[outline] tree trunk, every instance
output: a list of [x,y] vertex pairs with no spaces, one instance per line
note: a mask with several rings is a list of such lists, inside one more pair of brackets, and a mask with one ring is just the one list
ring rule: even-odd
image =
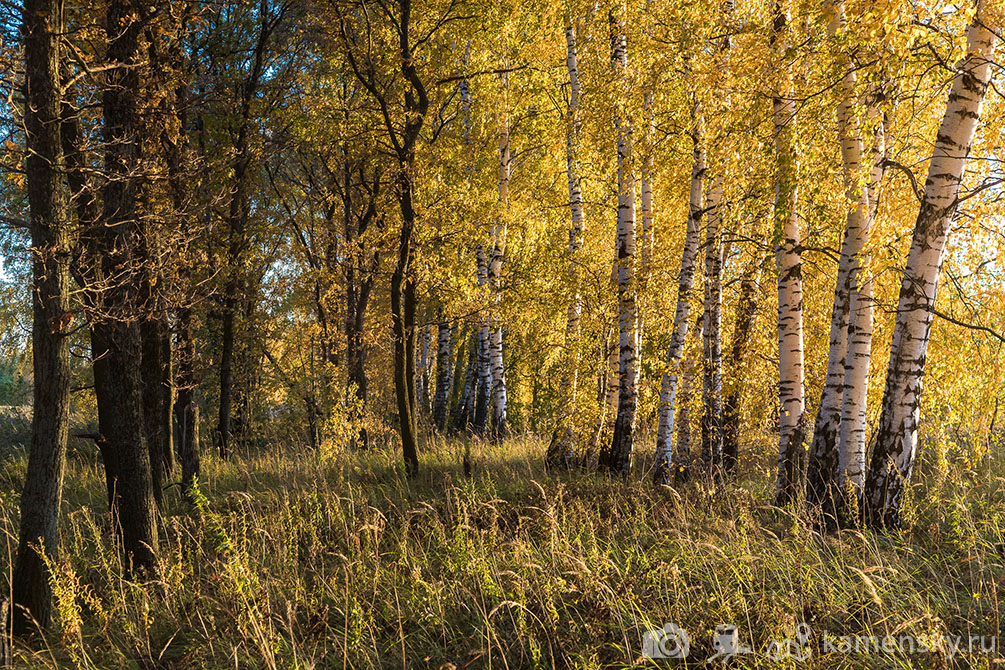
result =
[[441,306],[440,311],[440,320],[437,327],[437,346],[435,392],[433,404],[433,421],[435,429],[439,432],[443,432],[446,427],[451,391],[453,384],[453,349],[455,325],[445,320]]
[[[846,199],[853,205],[848,211],[839,261],[832,311],[827,372],[816,419],[809,454],[806,491],[807,503],[820,507],[830,525],[836,517],[837,483],[840,428],[844,393],[851,292],[851,276],[860,263],[860,255],[867,241],[870,229],[868,188],[862,171],[869,168],[863,161],[864,149],[861,126],[856,116],[857,74],[849,56],[841,56],[839,65],[844,73],[841,83],[841,99],[837,114]],[[830,29],[832,36],[844,31],[843,2],[836,5]]]
[[100,293],[100,313],[92,328],[92,351],[99,424],[114,527],[123,549],[125,563],[130,569],[153,570],[157,548],[156,506],[151,479],[150,455],[145,438],[141,377],[142,351],[139,323],[142,268],[135,267],[142,256],[141,235],[136,213],[136,180],[133,174],[138,160],[137,115],[137,94],[140,79],[136,68],[139,25],[136,7],[127,0],[115,0],[108,5],[106,23],[110,38],[108,61],[123,65],[109,74],[104,97],[104,129],[106,182],[103,193],[103,228],[98,234],[102,271],[107,284]]
[[[618,407],[612,443],[601,464],[611,473],[624,477],[630,473],[633,453],[633,443],[636,418],[637,388],[639,374],[637,356],[638,344],[635,266],[636,245],[635,234],[635,186],[632,165],[632,131],[629,118],[616,114],[618,166],[617,272],[619,348],[619,385]],[[626,43],[622,25],[611,12],[612,40],[612,67],[622,86],[626,85],[627,58]]]
[[646,130],[644,141],[645,156],[641,170],[640,195],[642,215],[640,242],[639,247],[638,292],[640,299],[638,322],[638,340],[640,348],[644,342],[646,305],[648,298],[648,287],[652,269],[652,253],[654,241],[653,176],[655,171],[654,164],[654,142],[656,133],[655,118],[653,107],[653,94],[650,90],[645,93],[644,110],[646,117]]
[[9,605],[6,599],[0,598],[0,669],[5,669],[9,667],[11,663],[10,636],[10,630],[8,617],[9,609]]
[[[477,387],[475,409],[473,424],[474,432],[480,435],[484,434],[488,425],[490,410],[492,385],[491,345],[491,331],[490,320],[487,314],[482,314],[480,318],[481,324],[478,333],[478,342]],[[483,245],[479,247],[477,253],[478,285],[484,297],[488,282],[488,267]]]
[[[31,447],[20,507],[21,513],[17,553],[14,563],[11,587],[13,599],[12,626],[18,636],[31,631],[33,618],[43,629],[49,625],[52,605],[52,587],[46,561],[56,561],[59,541],[58,527],[69,424],[70,371],[68,334],[72,321],[69,296],[70,231],[61,181],[62,156],[59,118],[61,113],[59,41],[63,28],[61,3],[55,0],[26,0],[23,9],[22,35],[24,39],[26,76],[23,84],[27,154],[25,162],[32,247],[32,348],[34,381]],[[7,601],[0,601],[0,666],[8,655]]]
[[737,306],[737,310],[729,356],[728,368],[732,374],[732,381],[725,394],[723,408],[723,465],[726,472],[731,474],[735,473],[737,467],[740,426],[740,402],[744,373],[743,369],[750,332],[753,326],[757,308],[757,297],[764,260],[758,256],[752,263],[743,276]]
[[430,368],[432,367],[431,354],[431,332],[430,327],[424,326],[421,330],[421,337],[419,343],[418,373],[416,394],[418,404],[416,409],[420,408],[424,411],[428,411],[431,406],[429,394]]
[[[452,430],[453,434],[465,431],[474,411],[477,380],[478,344],[478,336],[470,336],[467,351],[467,362],[462,389],[456,407]],[[460,351],[462,356],[466,348],[461,347]]]
[[695,326],[695,342],[694,347],[684,362],[682,369],[682,376],[679,419],[677,423],[677,452],[672,464],[673,469],[672,478],[675,483],[682,483],[687,481],[690,477],[694,468],[694,460],[691,453],[691,433],[690,406],[695,375],[698,367],[699,343],[703,342],[703,327],[704,315],[702,311],[698,316]]
[[[345,240],[352,257],[345,263],[346,307],[343,327],[346,340],[346,363],[349,386],[349,396],[355,400],[351,420],[362,423],[368,400],[368,379],[366,371],[368,353],[364,330],[365,320],[379,262],[375,251],[367,261],[368,251],[363,236],[376,216],[381,171],[375,168],[373,183],[368,189],[368,197],[365,209],[357,216],[353,211],[352,184],[352,173],[347,164],[343,195]],[[361,426],[352,440],[352,447],[365,450],[370,445],[366,428]],[[332,251],[326,262],[333,271],[342,262]],[[367,182],[360,168],[361,184],[365,187]]]
[[967,34],[967,54],[957,67],[942,123],[937,136],[900,291],[896,321],[878,432],[866,481],[863,505],[867,524],[874,527],[898,528],[901,524],[902,493],[913,472],[924,370],[940,272],[953,215],[957,208],[960,185],[990,79],[993,54],[1002,25],[1002,15],[982,2]]
[[191,307],[186,306],[179,310],[178,323],[178,394],[176,408],[177,420],[179,428],[178,448],[182,471],[182,485],[183,495],[192,503],[191,488],[198,479],[200,473],[199,408],[195,401],[195,346],[193,330],[193,316]]
[[[725,165],[720,163],[709,193],[709,211],[706,220],[705,264],[704,283],[704,323],[702,342],[703,361],[702,412],[701,427],[703,464],[707,472],[718,480],[724,472],[723,437],[722,348],[722,280],[724,256],[729,256],[723,245],[724,196],[723,189]],[[730,44],[728,35],[721,40],[720,52],[722,59],[720,66],[723,70],[727,70]],[[725,2],[724,23],[728,24],[733,8],[732,0]],[[727,91],[724,100],[727,109],[730,104],[730,96]]]
[[852,508],[852,499],[857,506],[860,499],[865,475],[867,437],[866,433],[867,405],[873,317],[873,301],[872,278],[868,270],[861,270],[853,274],[850,301],[850,313],[845,370],[837,469],[838,503],[835,510],[838,518],[855,523],[846,512]]
[[233,393],[233,372],[235,341],[235,322],[236,300],[227,296],[224,301],[222,321],[220,364],[220,386],[218,402],[218,418],[216,434],[216,438],[219,455],[223,458],[228,458],[231,452]]
[[141,363],[143,390],[144,427],[150,456],[152,485],[158,505],[162,505],[164,483],[172,471],[174,463],[173,444],[173,414],[172,407],[174,399],[171,341],[167,323],[161,314],[143,321],[140,329],[142,342]]
[[[805,433],[804,394],[801,251],[797,209],[798,197],[798,165],[795,142],[795,107],[791,75],[786,64],[780,64],[778,88],[773,98],[774,141],[776,157],[774,216],[778,281],[779,403],[779,441],[776,504],[783,505],[795,500],[801,480]],[[772,42],[780,58],[788,48],[789,17],[787,11],[777,5]]]
[[[850,299],[847,343],[837,477],[837,487],[840,493],[837,519],[852,526],[857,523],[857,514],[861,507],[866,461],[867,403],[873,329],[873,305],[872,276],[869,269],[870,259],[867,254],[862,254],[860,263],[857,258],[850,272]],[[878,117],[871,155],[872,170],[867,188],[869,193],[869,228],[873,225],[877,217],[880,191],[886,161],[884,120]],[[873,116],[880,117],[878,110],[872,109]]]
[[700,223],[703,207],[703,181],[705,170],[705,157],[703,147],[701,114],[697,102],[692,109],[693,138],[693,160],[690,187],[690,202],[678,287],[678,293],[672,333],[666,359],[666,368],[662,377],[660,390],[657,435],[657,462],[654,474],[654,483],[658,485],[670,484],[672,468],[672,444],[681,362],[688,333],[690,314],[690,295],[693,285],[701,233]]
[[714,179],[709,198],[709,210],[706,220],[704,303],[704,324],[702,340],[703,359],[702,416],[701,428],[703,465],[709,474],[720,476],[723,464],[722,415],[722,361],[721,328],[723,243],[722,238],[722,212],[723,206],[722,177],[721,173]]
[[402,219],[402,228],[399,240],[397,263],[391,279],[391,300],[394,341],[394,374],[397,406],[404,461],[408,473],[414,476],[418,471],[415,387],[415,313],[416,307],[415,286],[411,267],[412,239],[415,223],[412,176],[413,156],[398,166],[398,196]]
[[583,225],[583,210],[581,180],[578,169],[579,122],[579,104],[581,92],[575,29],[570,19],[566,27],[567,57],[566,63],[569,80],[569,97],[566,126],[566,164],[571,221],[568,246],[570,259],[568,271],[569,282],[574,295],[568,307],[565,335],[565,351],[562,374],[559,389],[559,404],[558,419],[546,457],[549,467],[563,466],[567,467],[571,464],[576,440],[574,423],[577,391],[579,358],[578,349],[582,308],[582,301],[579,288],[579,251],[582,245]]
[[[508,114],[505,110],[501,115],[499,134],[498,199],[497,219],[493,233],[493,243],[488,266],[488,278],[490,289],[494,295],[494,314],[492,320],[495,326],[491,336],[490,349],[492,376],[493,435],[498,439],[508,433],[507,418],[507,399],[503,350],[503,340],[504,328],[501,322],[500,310],[502,294],[501,277],[506,241],[508,222],[507,204],[509,187],[511,178],[510,135]],[[508,77],[502,74],[502,85],[504,99],[508,88]]]
[[247,227],[250,216],[249,177],[252,158],[249,143],[249,135],[252,131],[252,102],[256,98],[265,63],[266,52],[274,25],[269,23],[264,15],[260,18],[255,44],[252,51],[248,76],[240,83],[240,110],[232,161],[233,179],[228,215],[230,229],[227,253],[227,279],[225,283],[221,331],[219,407],[216,440],[221,457],[227,458],[231,452],[233,436],[243,429],[242,407],[248,398],[236,398],[239,416],[233,417],[235,403],[234,372],[236,349],[237,311],[245,298],[241,296],[247,291],[244,276],[243,258],[247,245]]

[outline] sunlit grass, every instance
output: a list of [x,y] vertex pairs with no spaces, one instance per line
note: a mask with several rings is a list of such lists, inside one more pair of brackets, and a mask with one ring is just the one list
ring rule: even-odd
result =
[[[420,668],[627,667],[641,663],[643,631],[672,621],[690,631],[692,661],[710,657],[716,624],[739,625],[742,643],[760,654],[741,657],[743,667],[779,667],[765,656],[774,640],[792,636],[799,622],[811,624],[813,656],[799,667],[990,667],[996,655],[894,654],[829,654],[822,644],[823,631],[836,635],[1000,636],[1004,496],[998,461],[985,461],[957,477],[937,478],[938,490],[914,497],[908,531],[884,536],[848,531],[822,538],[799,514],[770,506],[769,462],[747,462],[739,481],[717,488],[700,483],[655,492],[643,476],[627,484],[580,473],[549,475],[542,467],[543,442],[522,436],[497,445],[473,440],[474,473],[466,479],[461,468],[462,442],[429,439],[418,479],[406,479],[395,452],[344,453],[322,457],[277,446],[227,462],[206,458],[199,510],[190,509],[173,486],[163,515],[158,578],[139,584],[126,579],[108,539],[101,461],[84,446],[72,452],[67,476],[61,557],[55,573],[58,616],[44,642],[15,647],[16,668]],[[0,467],[7,566],[13,547],[23,454],[14,453]]]

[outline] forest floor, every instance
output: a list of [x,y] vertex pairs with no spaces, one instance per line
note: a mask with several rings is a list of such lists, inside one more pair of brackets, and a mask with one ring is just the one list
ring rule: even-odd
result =
[[[426,446],[418,479],[405,478],[396,452],[376,451],[323,458],[281,447],[225,461],[207,457],[198,511],[184,503],[177,486],[168,490],[161,528],[160,569],[155,580],[127,580],[109,542],[102,470],[97,455],[83,446],[72,451],[66,479],[61,555],[55,573],[57,620],[45,640],[15,647],[15,667],[42,668],[607,668],[642,666],[645,631],[672,623],[689,633],[689,667],[735,652],[730,667],[990,667],[1002,662],[1001,638],[1005,583],[1005,463],[990,457],[973,466],[948,461],[921,469],[904,531],[882,535],[849,531],[822,537],[794,510],[771,507],[771,454],[744,462],[740,478],[717,488],[697,482],[656,491],[642,474],[628,484],[582,473],[547,474],[541,462],[546,443],[522,436],[498,444],[471,442],[474,471],[469,479],[461,471],[462,442],[432,438]],[[5,590],[16,536],[17,505],[25,466],[23,447],[0,449],[0,527],[4,531]],[[675,641],[665,638],[657,651],[675,652]],[[719,626],[736,625],[735,638]]]

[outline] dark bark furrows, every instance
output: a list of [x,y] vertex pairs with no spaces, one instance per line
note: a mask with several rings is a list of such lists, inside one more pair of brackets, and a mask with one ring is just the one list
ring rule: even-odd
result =
[[[32,433],[26,478],[21,500],[21,515],[17,550],[12,577],[12,625],[15,634],[22,635],[37,625],[47,627],[51,618],[52,590],[46,560],[56,561],[59,539],[58,526],[69,424],[70,366],[67,335],[72,321],[69,297],[70,232],[61,181],[62,154],[59,118],[61,114],[59,40],[62,31],[62,4],[56,0],[26,0],[23,11],[26,76],[24,81],[25,127],[28,154],[25,162],[32,247],[32,350],[34,375]],[[7,655],[6,600],[0,604],[0,666]]]

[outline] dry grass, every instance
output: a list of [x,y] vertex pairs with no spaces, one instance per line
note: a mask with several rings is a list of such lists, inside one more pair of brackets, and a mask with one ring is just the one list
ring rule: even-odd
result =
[[[500,445],[472,444],[477,469],[470,480],[460,474],[461,443],[435,440],[427,446],[420,478],[406,480],[393,453],[348,454],[325,459],[278,449],[225,462],[207,459],[198,510],[191,510],[172,487],[163,519],[159,577],[141,584],[125,579],[107,535],[101,466],[89,450],[74,451],[68,473],[61,556],[56,572],[57,620],[43,641],[15,647],[15,668],[589,668],[641,666],[642,632],[671,620],[690,631],[692,660],[710,657],[717,624],[737,624],[744,643],[759,653],[734,660],[734,667],[780,667],[766,656],[773,640],[792,636],[799,621],[810,623],[812,656],[806,663],[781,662],[781,667],[990,667],[999,654],[842,654],[826,649],[822,635],[1001,636],[999,585],[1005,577],[1005,493],[997,460],[948,478],[922,475],[906,532],[883,536],[849,531],[823,538],[794,512],[769,506],[771,483],[766,464],[747,463],[741,480],[716,489],[697,484],[655,492],[643,477],[626,484],[584,474],[547,475],[540,458],[545,446],[533,438],[515,438]],[[8,567],[25,458],[18,452],[0,461],[0,485]]]

